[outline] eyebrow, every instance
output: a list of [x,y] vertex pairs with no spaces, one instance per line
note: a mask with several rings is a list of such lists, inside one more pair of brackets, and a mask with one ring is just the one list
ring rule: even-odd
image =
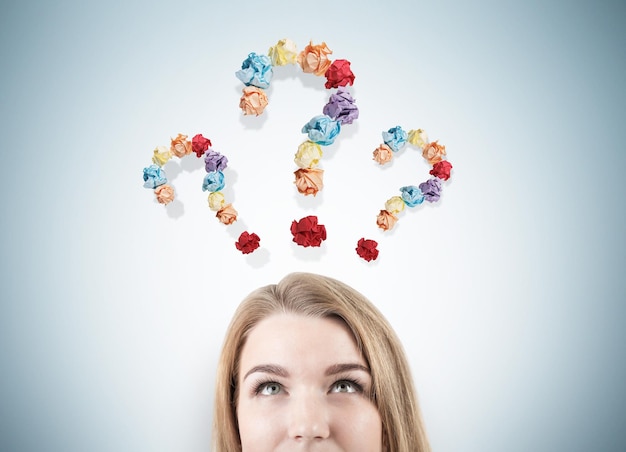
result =
[[331,366],[326,369],[325,374],[326,376],[330,376],[338,374],[345,372],[357,370],[358,371],[362,371],[368,374],[371,373],[369,368],[360,364],[356,363],[342,363],[340,364],[336,364]]
[[255,366],[248,371],[245,375],[243,379],[245,380],[248,376],[254,373],[258,372],[271,374],[285,378],[286,378],[290,375],[285,368],[281,366],[272,364],[264,364]]
[[[271,374],[285,378],[289,378],[289,372],[284,367],[273,364],[263,364],[252,367],[244,376],[243,381],[250,375],[257,372]],[[325,371],[325,376],[331,376],[350,371],[361,371],[370,374],[370,369],[367,367],[357,363],[339,363],[328,367]]]

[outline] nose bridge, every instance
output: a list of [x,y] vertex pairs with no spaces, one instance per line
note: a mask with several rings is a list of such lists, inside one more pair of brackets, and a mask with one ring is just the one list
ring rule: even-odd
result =
[[329,412],[323,393],[312,389],[307,389],[298,392],[290,396],[289,425],[289,437],[296,439],[322,439],[326,438],[330,435]]

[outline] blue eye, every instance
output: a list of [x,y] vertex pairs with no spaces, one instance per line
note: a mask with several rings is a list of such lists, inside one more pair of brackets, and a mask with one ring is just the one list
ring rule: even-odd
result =
[[362,392],[361,386],[357,383],[353,381],[347,380],[341,380],[334,383],[332,387],[330,392],[335,393],[351,393]]
[[259,385],[255,392],[260,395],[269,396],[278,394],[282,392],[282,388],[280,384],[275,382],[267,382]]

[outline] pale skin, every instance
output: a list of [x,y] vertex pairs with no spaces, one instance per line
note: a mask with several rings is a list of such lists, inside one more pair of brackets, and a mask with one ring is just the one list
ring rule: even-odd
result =
[[329,318],[317,318],[282,313],[273,315],[259,322],[250,333],[241,354],[238,385],[237,416],[243,452],[297,451],[302,452],[337,452],[341,451],[382,452],[382,422],[376,407],[369,398],[372,380],[367,364],[359,350],[351,333],[343,322]]

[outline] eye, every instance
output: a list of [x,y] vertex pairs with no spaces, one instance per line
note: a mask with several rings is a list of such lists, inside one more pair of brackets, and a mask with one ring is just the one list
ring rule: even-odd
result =
[[357,383],[353,381],[347,380],[339,380],[332,385],[330,392],[335,393],[351,393],[362,392],[362,387]]
[[276,395],[282,392],[282,387],[279,383],[273,382],[266,382],[258,385],[255,391],[256,394],[260,395],[269,396]]

